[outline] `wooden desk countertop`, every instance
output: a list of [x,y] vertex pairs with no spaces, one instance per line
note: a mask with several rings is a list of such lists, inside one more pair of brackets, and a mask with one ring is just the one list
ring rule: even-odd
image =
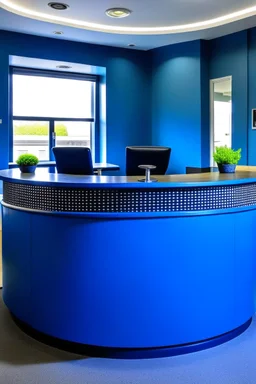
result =
[[22,174],[18,169],[0,170],[0,179],[6,182],[24,184],[47,186],[60,186],[76,188],[132,188],[141,189],[146,188],[155,189],[162,188],[195,187],[210,186],[243,184],[250,183],[256,183],[256,167],[251,167],[239,166],[236,173],[227,174],[223,174],[216,172],[193,174],[157,175],[151,176],[159,182],[153,183],[138,182],[144,177],[140,176],[134,176],[130,177],[124,176],[84,176],[49,173],[45,168],[37,169],[34,174]]

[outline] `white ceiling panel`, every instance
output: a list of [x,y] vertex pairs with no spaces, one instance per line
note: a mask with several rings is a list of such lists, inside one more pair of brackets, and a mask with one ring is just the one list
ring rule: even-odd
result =
[[[161,34],[138,34],[130,33],[124,34],[99,32],[82,28],[71,27],[62,23],[36,20],[32,17],[25,17],[1,8],[3,2],[16,5],[37,12],[43,12],[49,15],[63,15],[67,18],[82,20],[114,26],[151,27],[170,25],[176,25],[208,19],[239,10],[246,7],[255,7],[256,13],[256,2],[251,0],[243,0],[243,4],[237,0],[222,0],[221,2],[214,0],[163,0],[156,1],[152,0],[124,0],[117,3],[110,0],[63,0],[70,5],[67,11],[54,11],[47,4],[49,0],[0,0],[0,29],[67,40],[135,49],[147,50],[171,44],[199,39],[211,39],[256,26],[256,15],[252,16],[230,23],[216,27],[203,29],[193,32]],[[108,18],[105,14],[106,8],[116,6],[127,7],[133,11],[129,17],[121,19]],[[58,36],[54,35],[53,31],[63,31],[62,35]],[[135,44],[135,48],[128,48],[128,44]]]
[[[145,0],[141,1],[135,0],[123,0],[118,2],[111,0],[59,0],[69,5],[68,9],[64,11],[56,11],[48,6],[48,0],[0,0],[0,5],[9,9],[18,12],[18,7],[25,12],[27,11],[40,13],[50,17],[59,17],[68,19],[72,22],[74,20],[111,26],[118,26],[135,27],[139,28],[144,27],[149,27],[153,28],[157,27],[174,26],[203,21],[213,19],[249,8],[255,7],[254,11],[256,15],[256,0],[224,0],[220,1],[212,0]],[[117,19],[109,18],[104,12],[109,8],[118,6],[129,9],[133,12],[128,18]]]

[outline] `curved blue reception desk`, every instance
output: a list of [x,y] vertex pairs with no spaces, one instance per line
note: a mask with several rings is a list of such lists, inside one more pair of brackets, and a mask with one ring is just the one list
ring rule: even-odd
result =
[[140,183],[137,177],[75,176],[48,173],[42,169],[37,169],[35,174],[20,174],[19,170],[0,171],[0,177],[3,181],[3,297],[6,305],[20,326],[32,334],[51,344],[90,355],[131,358],[172,355],[194,351],[216,345],[237,336],[249,326],[254,310],[256,242],[255,238],[256,218],[256,172],[243,172],[227,175],[216,173],[193,175],[159,176],[157,183]]

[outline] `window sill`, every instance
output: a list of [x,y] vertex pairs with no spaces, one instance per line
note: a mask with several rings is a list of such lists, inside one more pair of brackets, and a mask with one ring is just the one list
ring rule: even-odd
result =
[[[56,166],[56,162],[54,161],[42,161],[37,164],[37,167],[54,167]],[[18,168],[18,164],[15,162],[9,162],[8,165],[9,169],[16,168]]]

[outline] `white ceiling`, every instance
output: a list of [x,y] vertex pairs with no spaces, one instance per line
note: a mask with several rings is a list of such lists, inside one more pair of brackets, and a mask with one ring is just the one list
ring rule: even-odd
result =
[[[0,29],[56,38],[121,47],[125,47],[129,44],[136,44],[135,49],[146,50],[174,43],[199,39],[210,39],[256,26],[256,0],[221,0],[139,0],[126,0],[115,2],[111,0],[64,0],[70,7],[65,11],[55,11],[46,4],[51,0],[0,0]],[[117,6],[133,10],[128,18],[116,19],[110,18],[105,15],[105,10]],[[167,33],[163,28],[178,28],[177,30],[192,30],[192,32],[174,33]],[[205,22],[208,20],[211,25],[224,24],[210,28],[206,25],[190,26],[196,23]],[[110,33],[103,32],[109,28],[134,28],[130,30],[114,30]],[[63,35],[57,36],[52,33],[57,30],[64,31]],[[215,19],[226,15],[228,20]],[[162,28],[154,31],[146,30],[148,28]],[[231,20],[238,20],[233,22],[223,23]],[[246,10],[243,16],[241,10]],[[189,23],[190,27],[183,27]]]
[[[57,11],[49,7],[47,3],[51,0],[2,0],[2,5],[18,13],[22,12],[26,14],[26,10],[44,14],[46,18],[51,16],[65,18],[73,24],[73,20],[83,21],[111,26],[130,27],[160,27],[193,23],[215,18],[255,6],[256,4],[255,0],[224,0],[163,0],[145,0],[141,1],[135,0],[124,0],[116,2],[112,0],[58,0],[61,2],[69,4],[69,8],[64,11]],[[119,19],[108,18],[105,13],[106,9],[116,6],[130,9],[132,13],[130,17]],[[15,10],[15,6],[21,8]],[[35,14],[34,18],[38,17]]]

